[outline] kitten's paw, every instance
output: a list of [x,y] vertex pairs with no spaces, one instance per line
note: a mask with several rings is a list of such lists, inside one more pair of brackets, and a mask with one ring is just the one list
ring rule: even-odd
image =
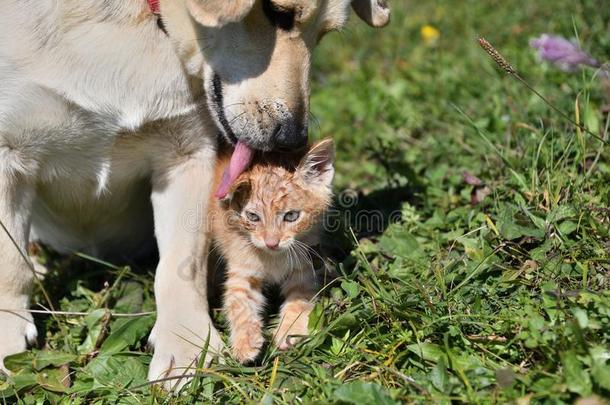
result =
[[262,332],[262,325],[259,323],[253,323],[245,327],[243,327],[238,331],[233,333],[232,338],[232,351],[235,358],[242,363],[247,363],[255,360],[259,354],[265,342]]
[[37,337],[37,331],[31,314],[26,312],[11,313],[7,312],[0,312],[0,346],[0,372],[4,373],[8,375],[9,373],[4,364],[5,357],[25,351],[27,348],[27,344],[34,344]]
[[282,311],[279,325],[274,333],[274,342],[279,350],[288,350],[300,341],[304,337],[308,336],[308,329],[309,315],[315,304],[304,301],[300,302],[293,302],[286,304]]
[[154,346],[154,354],[149,368],[148,381],[165,380],[161,382],[164,389],[169,391],[174,390],[178,391],[193,378],[189,376],[195,373],[202,351],[206,345],[209,329],[209,342],[204,365],[208,366],[214,356],[220,353],[223,347],[223,343],[218,333],[212,324],[209,318],[201,324],[196,326],[199,333],[195,333],[193,329],[171,322],[157,321],[149,338],[149,345]]

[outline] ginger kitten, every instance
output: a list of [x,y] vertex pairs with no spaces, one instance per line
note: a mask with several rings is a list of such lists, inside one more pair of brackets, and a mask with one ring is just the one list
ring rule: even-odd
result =
[[[280,311],[280,322],[273,335],[274,342],[279,349],[286,350],[295,343],[295,337],[307,335],[309,315],[314,305],[312,301],[318,289],[312,258],[316,253],[310,249],[319,243],[323,213],[330,207],[332,199],[331,183],[334,173],[333,163],[334,155],[332,139],[325,139],[311,146],[304,155],[266,157],[255,160],[250,169],[238,177],[231,187],[228,197],[220,201],[213,199],[210,204],[213,238],[217,247],[227,263],[227,276],[224,298],[224,308],[230,329],[230,340],[234,356],[242,363],[254,360],[258,355],[264,343],[262,314],[265,304],[262,288],[265,283],[279,284],[285,300]],[[228,157],[220,157],[216,171],[216,188],[220,184],[223,173],[228,164]]]

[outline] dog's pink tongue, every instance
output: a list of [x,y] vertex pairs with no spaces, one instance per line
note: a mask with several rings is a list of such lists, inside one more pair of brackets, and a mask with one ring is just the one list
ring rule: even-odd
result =
[[252,160],[254,152],[251,148],[244,143],[240,141],[236,145],[232,155],[229,166],[225,171],[218,189],[216,192],[215,197],[219,199],[225,198],[229,191],[232,184],[249,166]]

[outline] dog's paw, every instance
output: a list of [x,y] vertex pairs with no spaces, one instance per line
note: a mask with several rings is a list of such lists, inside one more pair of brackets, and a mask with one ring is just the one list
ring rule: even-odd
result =
[[[197,325],[197,329],[192,329],[185,325],[181,325],[171,322],[165,322],[157,321],[149,338],[149,344],[155,349],[149,369],[148,378],[150,382],[159,381],[164,388],[169,391],[178,391],[191,380],[202,355],[206,355],[203,365],[208,366],[214,356],[220,354],[223,348],[223,343],[218,333],[212,324],[211,319],[208,318],[207,322]],[[202,352],[207,345],[207,353]]]
[[263,347],[265,341],[262,332],[262,326],[260,322],[253,322],[248,325],[237,330],[233,331],[231,339],[233,356],[241,363],[248,363],[255,360]]
[[304,301],[302,302],[293,302],[286,305],[283,309],[281,315],[280,323],[273,335],[274,342],[279,350],[287,350],[293,346],[304,337],[308,335],[308,329],[309,315],[314,305],[309,302]]
[[[0,371],[8,375],[9,373],[4,364],[4,359],[8,356],[22,352],[26,350],[28,344],[34,344],[37,337],[37,331],[31,314],[26,312],[10,312],[0,311]],[[9,309],[7,308],[0,308],[1,309]]]

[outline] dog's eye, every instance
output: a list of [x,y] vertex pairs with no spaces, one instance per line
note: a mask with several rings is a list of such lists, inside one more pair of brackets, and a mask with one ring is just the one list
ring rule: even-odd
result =
[[260,220],[260,219],[259,215],[255,213],[250,211],[246,211],[245,214],[247,219],[252,222],[259,222]]
[[300,212],[295,210],[291,211],[288,211],[284,216],[284,221],[287,222],[295,222],[300,216]]
[[276,26],[285,31],[289,31],[293,29],[295,21],[295,14],[294,10],[289,10],[281,8],[274,4],[273,4],[271,0],[263,0],[263,10],[266,16],[269,20],[273,26]]

